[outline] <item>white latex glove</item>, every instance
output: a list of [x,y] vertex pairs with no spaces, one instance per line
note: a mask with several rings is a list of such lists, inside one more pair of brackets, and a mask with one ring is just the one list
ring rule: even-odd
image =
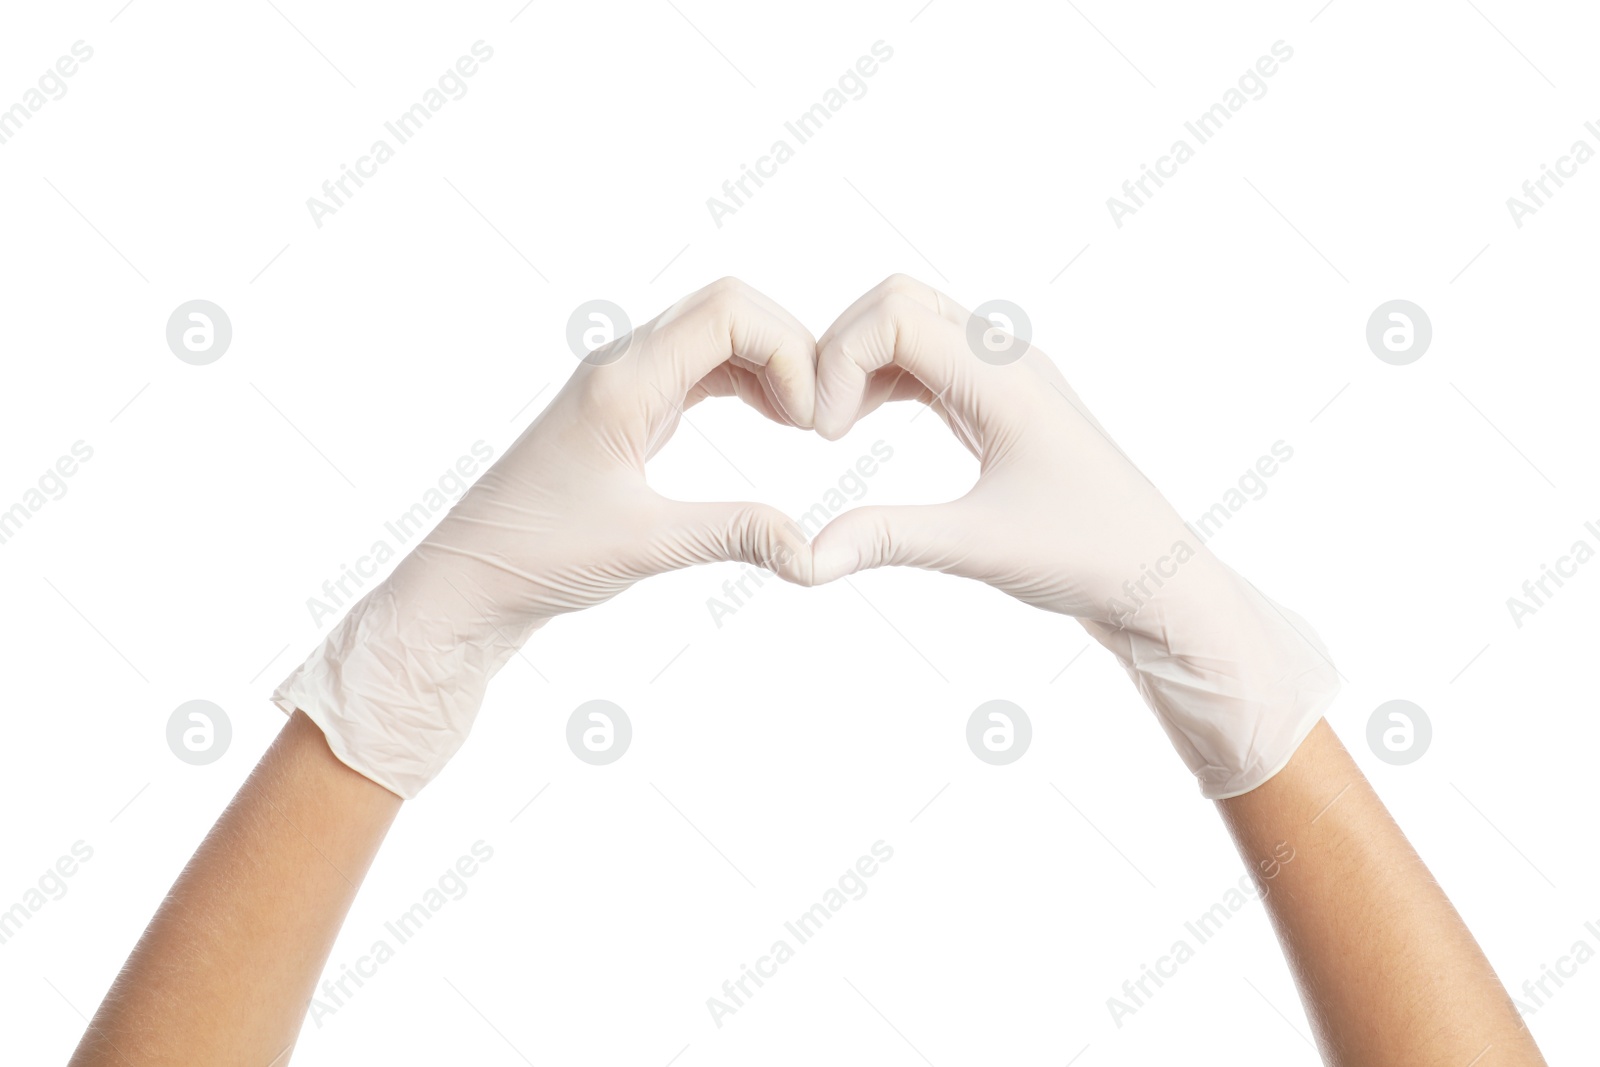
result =
[[791,520],[772,507],[751,503],[684,503],[658,496],[645,482],[644,463],[670,438],[684,408],[708,396],[737,395],[773,420],[809,429],[813,410],[815,341],[800,323],[760,293],[727,278],[677,303],[650,323],[587,358],[549,406],[387,579],[356,604],[316,651],[279,686],[271,699],[288,714],[298,707],[320,726],[338,759],[404,798],[412,797],[443,768],[470,730],[490,679],[530,634],[552,617],[601,603],[648,576],[700,563],[743,560],[802,584],[810,583],[810,548]]
[[1077,617],[1093,637],[1119,657],[1208,798],[1221,799],[1252,790],[1282,768],[1338,691],[1337,673],[1312,630],[1217,559],[1107,435],[1047,356],[1034,348],[1005,366],[978,359],[967,340],[970,314],[941,293],[913,279],[895,275],[861,298],[836,321],[818,343],[816,430],[827,439],[838,439],[866,412],[888,399],[916,398],[930,403],[982,465],[977,484],[957,502],[923,506],[857,508],[836,518],[812,541],[814,577],[817,584],[877,566],[915,566],[982,580],[1036,607]]

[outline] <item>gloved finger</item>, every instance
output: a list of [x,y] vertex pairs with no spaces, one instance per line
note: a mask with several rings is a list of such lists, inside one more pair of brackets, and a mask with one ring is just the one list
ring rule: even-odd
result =
[[833,324],[818,340],[819,349],[830,340],[839,327],[856,319],[865,311],[879,303],[891,293],[907,296],[953,324],[964,326],[969,314],[955,302],[931,286],[905,274],[894,274],[885,279],[855,301],[838,316]]
[[[790,370],[785,363],[755,365],[736,353],[730,365],[742,370],[751,371],[769,403],[765,405],[755,404],[753,396],[739,395],[765,414],[769,407],[776,408],[781,414],[768,416],[788,425],[800,425],[782,410],[790,391],[782,387],[781,376]],[[742,290],[754,303],[809,342],[813,382],[815,361],[815,341],[809,329],[787,309],[758,290],[746,285]],[[809,421],[802,428],[810,428]]]
[[814,357],[815,340],[810,330],[795,316],[787,308],[752,286],[744,285],[744,292],[750,299],[769,313],[783,322],[797,334],[811,339]]
[[736,279],[721,279],[675,305],[650,325],[650,333],[643,346],[641,373],[648,385],[671,405],[681,406],[694,386],[719,366],[731,361],[758,374],[767,388],[767,395],[792,424],[808,429],[812,424],[815,399],[815,340],[792,316],[769,311],[771,301]]
[[[953,324],[965,326],[967,312],[937,290],[906,275],[897,274],[889,277],[851,304],[823,334],[818,343],[819,352],[843,327],[855,323],[892,293],[907,296]],[[891,365],[870,373],[857,416],[857,421],[883,403],[909,399],[929,404],[936,395],[902,367]]]
[[787,425],[794,425],[787,414],[779,406],[766,379],[758,373],[729,362],[715,369],[691,389],[683,404],[684,411],[710,397],[737,397],[771,420]]
[[977,573],[978,533],[967,520],[967,509],[958,501],[934,505],[866,506],[844,512],[823,528],[811,542],[813,583],[819,585],[862,570],[886,566],[909,566],[972,577]]
[[965,426],[977,423],[977,389],[983,371],[987,369],[966,346],[964,316],[957,305],[925,285],[896,277],[884,282],[831,326],[819,344],[816,389],[816,430],[830,441],[842,436],[866,410],[873,373],[892,365],[909,372]]
[[663,571],[704,563],[739,561],[771,571],[789,581],[801,585],[812,585],[812,549],[799,525],[771,505],[748,502],[685,502],[662,499],[664,515],[655,535],[655,549]]
[[943,407],[929,389],[903,368],[892,365],[874,372],[869,376],[858,412],[856,422],[884,404],[907,401],[914,401],[927,405],[943,418]]

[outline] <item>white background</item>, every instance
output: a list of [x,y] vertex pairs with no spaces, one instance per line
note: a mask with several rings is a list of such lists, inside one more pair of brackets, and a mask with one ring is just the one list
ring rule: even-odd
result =
[[[732,3],[341,5],[100,0],[7,9],[0,39],[0,106],[10,106],[78,39],[95,55],[0,151],[5,377],[0,507],[10,507],[79,439],[95,455],[0,551],[8,689],[0,907],[11,906],[79,839],[94,855],[0,952],[7,1062],[61,1063],[181,866],[283,722],[265,696],[321,636],[305,605],[479,439],[500,454],[572,370],[564,322],[580,301],[604,296],[643,320],[714,278],[733,273],[784,304],[818,333],[859,294],[894,270],[930,280],[969,307],[996,296],[1016,301],[1097,417],[1185,515],[1195,520],[1281,439],[1295,454],[1211,545],[1321,632],[1347,681],[1330,717],[1515,994],[1600,922],[1592,833],[1598,561],[1517,629],[1505,603],[1598,520],[1593,309],[1600,162],[1584,169],[1519,230],[1504,202],[1600,118],[1593,12],[1578,4],[1340,0],[1288,4]],[[1304,1016],[1260,905],[1251,905],[1119,1029],[1105,1003],[1231,887],[1243,869],[1218,821],[1111,657],[1072,623],[944,575],[885,570],[815,591],[770,584],[718,629],[705,606],[737,566],[666,575],[543,631],[500,674],[467,748],[397,822],[331,955],[335,978],[480,839],[494,857],[353,999],[304,1031],[295,1063],[681,1063],[1315,1063]],[[725,400],[698,408],[650,470],[662,491],[703,499],[754,497],[800,513],[880,438],[895,449],[863,499],[881,504],[953,498],[976,468],[937,420],[895,406],[833,444],[774,426]],[[828,927],[719,1030],[704,1005],[880,838],[895,855]],[[1119,230],[1105,203],[1281,39],[1295,54],[1230,124]],[[895,54],[816,138],[719,229],[704,204],[881,39]],[[305,205],[480,38],[495,56],[347,205],[316,228]],[[1527,1020],[1553,1063],[1593,1056],[1600,962],[1587,965]],[[634,747],[608,768],[579,763],[562,736],[571,709],[598,696],[628,709]],[[1410,367],[1380,363],[1363,339],[1371,310],[1394,297],[1417,301],[1433,319],[1433,347]],[[1036,736],[1021,762],[994,769],[966,749],[966,717],[992,697],[1026,707]],[[1415,700],[1433,720],[1433,747],[1410,767],[1380,763],[1364,740],[1368,715],[1392,698]],[[195,297],[227,309],[235,340],[218,363],[186,366],[165,345],[167,316]],[[167,716],[196,697],[225,707],[235,736],[220,762],[192,768],[166,748]]]

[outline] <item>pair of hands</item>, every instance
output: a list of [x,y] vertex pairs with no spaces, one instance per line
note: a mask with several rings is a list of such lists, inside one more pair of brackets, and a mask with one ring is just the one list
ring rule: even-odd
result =
[[[647,576],[701,563],[738,560],[772,570],[793,583],[814,586],[877,565],[915,566],[982,580],[1032,605],[1075,617],[1126,666],[1209,797],[1236,796],[1281,768],[1337,689],[1331,665],[1310,631],[1217,560],[1105,433],[1049,359],[1035,348],[1002,365],[979,358],[967,341],[971,315],[946,296],[910,278],[894,275],[859,299],[817,340],[781,306],[735,279],[716,281],[585,360],[557,397],[386,581],[372,591],[273,696],[286,712],[298,707],[319,723],[340,759],[405,798],[414,795],[461,746],[493,673],[548,619],[604,602]],[[645,481],[645,462],[668,441],[685,409],[712,396],[736,396],[768,418],[837,439],[881,403],[907,398],[929,404],[982,464],[977,484],[957,502],[858,509],[837,517],[809,543],[788,517],[764,503],[686,503],[661,497]]]
[[[1131,599],[1123,585],[1183,542],[1198,548],[1181,519],[1106,437],[1051,362],[1035,349],[1005,366],[983,362],[967,346],[969,313],[927,285],[896,275],[860,298],[819,340],[770,298],[731,278],[691,294],[633,333],[591,354],[545,411],[428,539],[415,562],[433,569],[447,552],[469,556],[517,580],[479,584],[506,632],[605,601],[645,577],[699,563],[742,561],[775,571],[797,585],[823,584],[862,569],[887,565],[919,566],[981,580],[1047,610],[1114,624],[1110,601]],[[670,439],[684,410],[713,396],[736,396],[771,420],[836,439],[885,401],[908,399],[929,403],[983,465],[977,486],[961,501],[913,507],[864,507],[839,516],[809,544],[792,519],[762,503],[683,503],[662,497],[645,483],[645,463]]]

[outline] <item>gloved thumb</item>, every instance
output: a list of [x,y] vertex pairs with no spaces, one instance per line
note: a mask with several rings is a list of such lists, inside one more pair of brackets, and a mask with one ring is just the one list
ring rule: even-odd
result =
[[698,503],[670,501],[665,529],[657,540],[668,559],[667,569],[714,562],[741,561],[773,572],[786,580],[801,585],[812,585],[812,549],[800,527],[775,507],[753,502],[726,502]]
[[970,558],[970,546],[966,545],[960,509],[954,503],[930,505],[866,506],[846,511],[821,530],[811,544],[814,584],[820,585],[862,570],[886,566],[908,566],[961,574]]

